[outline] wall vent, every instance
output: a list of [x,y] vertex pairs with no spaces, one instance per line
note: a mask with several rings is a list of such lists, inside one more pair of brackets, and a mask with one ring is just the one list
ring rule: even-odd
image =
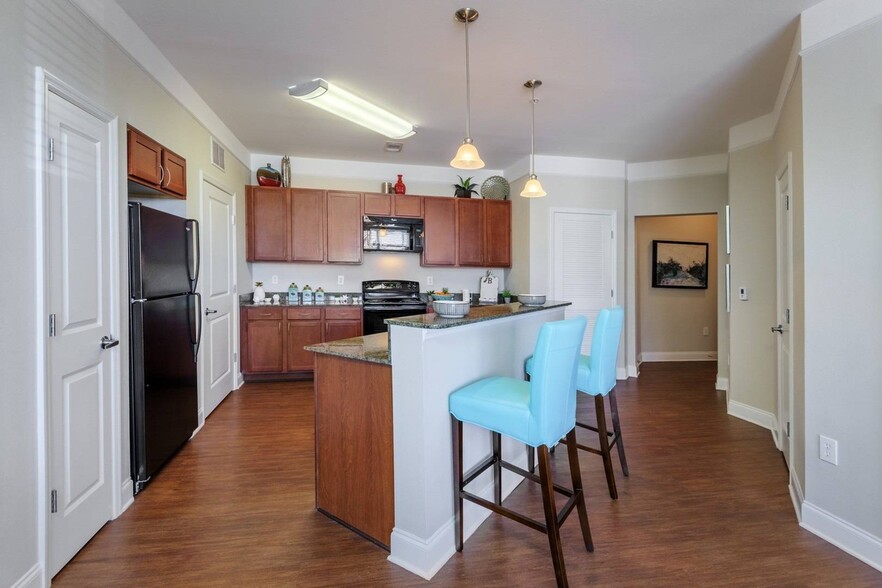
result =
[[225,148],[213,137],[211,137],[211,163],[215,166],[222,170],[225,170]]

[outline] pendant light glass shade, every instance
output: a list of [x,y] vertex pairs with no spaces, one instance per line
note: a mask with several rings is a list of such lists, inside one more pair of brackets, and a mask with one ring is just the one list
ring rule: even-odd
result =
[[535,135],[535,105],[537,101],[535,97],[535,88],[541,86],[541,80],[529,80],[523,85],[531,90],[531,109],[532,114],[531,123],[531,145],[530,168],[530,176],[519,196],[528,198],[543,197],[547,195],[540,183],[535,173],[535,151],[534,147]]
[[481,169],[485,165],[472,141],[470,134],[470,79],[469,56],[468,24],[478,18],[478,12],[470,8],[462,8],[455,13],[455,17],[458,22],[464,23],[465,29],[466,69],[466,104],[467,108],[466,127],[466,137],[449,164],[455,168],[468,170]]

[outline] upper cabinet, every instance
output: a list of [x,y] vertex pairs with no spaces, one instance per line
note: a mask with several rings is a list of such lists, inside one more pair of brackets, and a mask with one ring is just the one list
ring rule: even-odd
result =
[[289,257],[288,241],[290,217],[290,203],[287,191],[279,188],[249,186],[247,190],[247,249],[246,253],[248,261],[287,261]]
[[485,242],[484,201],[476,199],[457,199],[455,201],[456,212],[457,264],[461,266],[484,266]]
[[425,197],[423,202],[424,216],[424,249],[422,253],[422,265],[429,266],[456,266],[456,203],[453,198],[433,197]]
[[484,266],[502,268],[511,267],[512,260],[511,253],[511,200],[483,200],[484,244]]
[[363,240],[362,195],[358,193],[338,192],[328,191],[326,198],[327,222],[326,229],[327,253],[326,260],[330,263],[362,263]]
[[364,214],[372,216],[385,216],[407,218],[423,218],[423,196],[374,193],[364,193]]
[[178,198],[186,198],[187,193],[186,176],[186,160],[129,125],[127,129],[128,139],[128,179],[148,189],[150,194],[166,195]]
[[323,190],[309,189],[286,189],[276,188],[288,193],[290,200],[290,228],[291,226],[289,261],[320,262],[325,261],[325,200],[326,194]]

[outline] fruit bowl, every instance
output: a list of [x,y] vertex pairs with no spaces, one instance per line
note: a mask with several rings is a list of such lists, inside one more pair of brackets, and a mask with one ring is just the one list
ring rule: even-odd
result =
[[447,318],[460,318],[469,314],[470,309],[470,305],[468,301],[450,300],[435,300],[433,303],[433,307],[435,311],[440,317]]

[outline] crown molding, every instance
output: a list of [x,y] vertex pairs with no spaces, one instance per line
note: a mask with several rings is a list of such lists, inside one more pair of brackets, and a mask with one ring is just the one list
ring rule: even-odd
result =
[[882,4],[877,0],[826,0],[803,11],[801,18],[802,34],[801,50],[804,53],[855,29],[866,25],[882,17]]
[[244,165],[248,166],[251,153],[209,106],[148,37],[114,0],[72,0],[73,4],[114,42],[140,67],[201,123],[222,145]]
[[728,153],[723,153],[682,159],[635,163],[627,165],[627,178],[629,182],[634,182],[663,179],[670,179],[724,174],[728,173]]

